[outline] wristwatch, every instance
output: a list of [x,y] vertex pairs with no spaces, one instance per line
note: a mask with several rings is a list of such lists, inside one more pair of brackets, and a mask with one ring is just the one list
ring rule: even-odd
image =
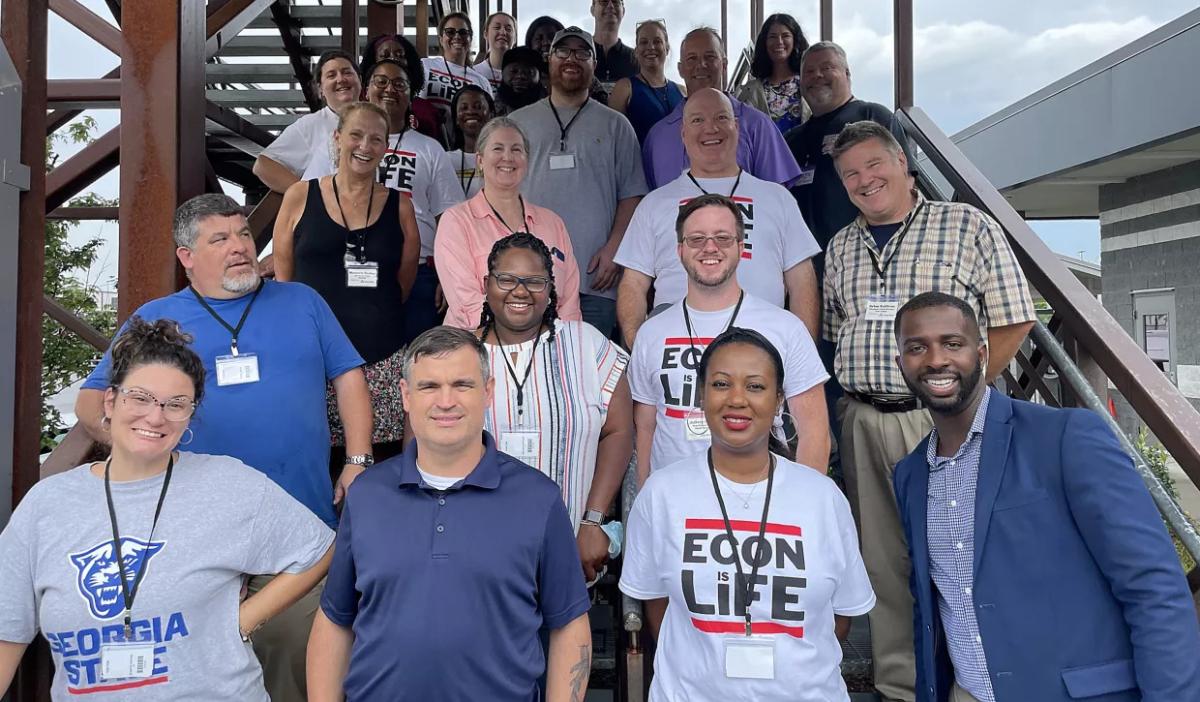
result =
[[372,454],[359,454],[355,455],[348,455],[345,460],[345,464],[368,467],[374,464],[374,459]]
[[603,525],[604,513],[598,510],[589,509],[585,511],[580,523],[599,527]]

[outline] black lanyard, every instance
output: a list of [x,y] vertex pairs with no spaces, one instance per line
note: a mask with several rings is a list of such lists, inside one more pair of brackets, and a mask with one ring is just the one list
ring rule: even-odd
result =
[[[443,62],[447,72],[452,79],[452,80],[458,78],[454,74],[449,65],[448,61],[444,55],[443,57]],[[463,66],[464,70],[462,80],[466,82],[468,68],[465,66]],[[453,86],[453,82],[451,85]]]
[[509,225],[502,215],[497,210],[487,197],[486,192],[486,183],[483,190],[485,199],[494,214],[505,227],[512,233],[524,232],[529,233],[526,224],[526,212],[522,197],[519,194],[518,199],[521,209],[521,220],[522,228],[518,230]]
[[[686,296],[682,304],[683,314],[688,335],[688,342],[693,354],[697,354],[697,350],[694,344],[695,337],[690,320],[690,315],[688,311]],[[744,290],[739,292],[739,297],[732,314],[723,332],[732,327],[737,317],[744,298]]]
[[[378,169],[378,175],[377,179],[379,183],[386,185],[386,179],[383,177],[385,168],[389,169],[399,163],[400,159],[398,153],[403,138],[409,127],[407,117],[411,112],[406,111],[406,116],[405,123],[395,140],[394,144],[389,145],[388,153],[385,154],[383,161]],[[368,209],[368,222],[370,213]]]
[[493,326],[493,332],[500,347],[500,354],[510,377],[517,390],[518,423],[523,416],[524,388],[530,377],[536,357],[536,353],[541,334],[541,324],[534,339],[532,351],[522,379],[518,380],[515,369],[510,362],[497,328]]
[[225,328],[231,333],[231,355],[238,356],[238,339],[241,331],[246,321],[251,308],[265,284],[264,280],[260,279],[259,283],[252,295],[238,322],[236,327],[230,326],[209,304],[192,285],[188,287],[204,309]]
[[585,101],[579,108],[575,115],[564,126],[558,112],[553,103],[551,98],[547,98],[547,103],[557,123],[560,130],[560,152],[565,151],[566,147],[566,141],[568,134],[570,128],[590,102],[590,99]]
[[476,157],[476,164],[473,165],[470,177],[464,184],[462,174],[465,169],[465,156],[466,154],[465,149],[460,151],[460,168],[458,173],[460,184],[462,187],[465,196],[470,197],[469,190],[476,174],[477,168],[477,154]]
[[639,73],[637,77],[642,82],[649,88],[663,108],[665,114],[671,112],[669,91],[670,81],[668,80],[662,88],[657,88],[646,78],[644,73]]
[[366,240],[366,230],[370,225],[370,218],[373,207],[374,181],[370,185],[367,211],[364,222],[364,227],[356,230],[351,230],[349,222],[345,214],[340,201],[340,195],[336,181],[336,174],[331,179],[332,188],[337,206],[343,222],[343,226],[348,232],[355,235],[357,246],[356,261],[361,264],[366,262],[365,248]]
[[[105,463],[104,484],[108,513],[112,530],[113,542],[119,579],[124,603],[124,632],[126,641],[132,640],[131,611],[145,572],[146,563],[149,559],[148,553],[143,556],[134,575],[132,585],[127,582],[115,509],[110,486],[110,476],[111,456]],[[172,475],[174,455],[169,458],[160,494],[157,503],[150,532],[147,541],[147,549],[150,546]]]
[[893,255],[888,257],[886,261],[882,259],[882,250],[877,255],[870,246],[866,249],[871,260],[874,268],[879,278],[886,283],[886,272],[900,244],[900,241],[907,232],[925,205],[925,201],[921,201],[903,224],[901,228],[892,236],[891,241],[895,241],[896,245],[893,249]]
[[[737,175],[728,197],[732,200],[740,183],[741,177],[744,171],[739,167]],[[702,187],[689,169],[687,173],[688,177],[699,190],[706,195],[712,194]]]
[[738,578],[744,582],[746,590],[744,598],[745,610],[745,635],[750,637],[752,628],[751,606],[754,600],[755,582],[761,561],[760,557],[766,529],[771,498],[776,461],[775,456],[770,454],[765,501],[759,526],[757,547],[754,552],[750,578],[746,579],[742,568],[740,555],[742,551],[738,542],[734,536],[732,527],[717,479],[711,448],[708,449],[707,458],[712,483],[721,511],[726,532],[734,552],[734,562]]

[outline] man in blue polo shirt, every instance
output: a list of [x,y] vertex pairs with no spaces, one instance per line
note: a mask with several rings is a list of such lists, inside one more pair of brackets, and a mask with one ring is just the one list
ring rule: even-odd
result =
[[[494,385],[484,345],[469,331],[442,326],[423,333],[407,348],[401,390],[415,440],[404,453],[365,471],[348,493],[337,538],[334,558],[308,645],[309,701],[314,702],[385,700],[480,700],[518,702],[538,700],[538,676],[547,671],[547,700],[577,702],[584,699],[591,659],[589,604],[572,528],[558,486],[543,474],[498,451],[492,437],[483,431],[485,407],[490,403]],[[549,661],[545,660],[538,633],[543,628],[550,630]]]

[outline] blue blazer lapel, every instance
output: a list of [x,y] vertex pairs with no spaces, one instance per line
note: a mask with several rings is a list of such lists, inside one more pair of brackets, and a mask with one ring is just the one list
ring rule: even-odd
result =
[[1012,401],[998,391],[993,390],[989,402],[988,413],[985,420],[976,492],[973,568],[973,575],[977,577],[993,510],[1007,466],[1008,449],[1012,432],[1011,420],[1012,414]]
[[929,466],[925,458],[929,437],[927,436],[910,455],[908,459],[912,468],[908,482],[907,504],[912,535],[911,544],[915,581],[919,589],[928,590],[930,579],[928,559],[927,521]]

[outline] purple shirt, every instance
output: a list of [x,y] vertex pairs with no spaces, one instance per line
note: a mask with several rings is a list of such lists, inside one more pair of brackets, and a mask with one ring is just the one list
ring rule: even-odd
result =
[[[738,165],[755,177],[777,183],[785,186],[800,175],[801,170],[781,134],[770,118],[758,110],[729,96],[739,127],[739,139],[737,155]],[[650,129],[645,139],[642,150],[644,168],[648,185],[652,189],[673,181],[689,167],[689,161],[682,141],[681,129],[685,101]]]

